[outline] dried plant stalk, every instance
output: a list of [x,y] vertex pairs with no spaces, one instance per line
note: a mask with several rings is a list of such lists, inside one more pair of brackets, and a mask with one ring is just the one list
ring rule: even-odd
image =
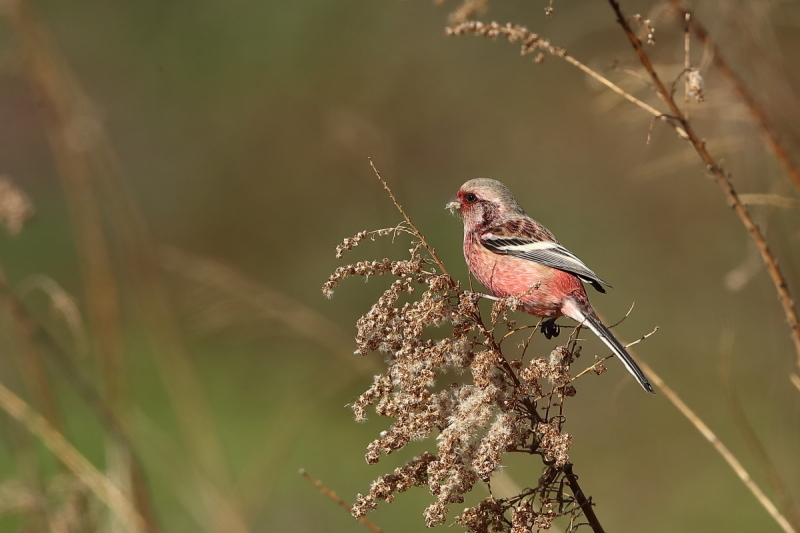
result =
[[767,511],[783,530],[787,533],[795,533],[795,529],[753,480],[750,475],[738,459],[730,450],[716,435],[672,389],[655,373],[651,367],[631,353],[648,377],[668,399],[695,427],[723,458],[757,500]]
[[[26,0],[9,0],[1,3],[0,11],[8,21],[24,53],[30,81],[42,96],[40,108],[71,206],[71,214],[80,246],[82,266],[86,272],[90,322],[98,346],[96,351],[103,356],[107,388],[121,399],[112,398],[112,403],[126,404],[122,371],[121,339],[114,272],[104,226],[108,222],[119,246],[133,290],[146,330],[159,350],[157,361],[188,448],[200,468],[222,486],[230,487],[233,483],[207,404],[204,392],[178,327],[163,285],[156,252],[143,219],[120,172],[114,151],[93,111],[93,106],[64,59],[60,56],[45,26]],[[209,513],[209,521],[219,531],[246,533],[250,529],[241,513],[239,502],[231,501],[221,505],[209,500],[203,508]],[[132,471],[130,476],[140,509],[149,523],[150,530],[157,529],[151,514],[145,485],[137,481],[142,472]],[[235,494],[229,491],[230,500],[235,500]],[[109,207],[101,213],[100,205]]]
[[118,487],[93,466],[90,462],[68,443],[61,433],[57,431],[43,417],[36,413],[20,398],[4,386],[0,384],[0,407],[15,419],[21,423],[32,433],[40,437],[44,445],[86,485],[102,501],[110,508],[119,519],[123,527],[131,533],[137,533],[146,530],[146,523],[142,517],[125,497]]
[[717,44],[711,37],[706,29],[694,16],[681,0],[669,0],[670,4],[677,12],[682,19],[686,20],[687,27],[701,44],[711,49],[712,61],[722,75],[729,79],[736,93],[746,106],[751,116],[761,132],[765,142],[774,154],[795,186],[800,190],[800,169],[780,140],[765,113],[743,81],[731,68]]
[[[566,60],[638,106],[671,125],[680,137],[690,142],[724,193],[728,201],[754,241],[774,283],[790,327],[790,334],[795,346],[798,370],[800,367],[800,320],[786,280],[760,229],[744,206],[732,184],[730,178],[709,154],[703,141],[691,128],[689,121],[674,100],[671,90],[667,90],[650,61],[640,41],[623,15],[617,1],[609,0],[620,24],[631,42],[658,94],[669,106],[669,113],[663,113],[639,100],[588,67],[567,55],[563,48],[555,47],[524,27],[513,24],[500,25],[496,21],[486,24],[475,21],[469,21],[446,29],[446,35],[460,35],[469,33],[495,39],[502,35],[512,42],[522,41],[522,54],[525,55],[536,49],[543,50]],[[702,81],[696,69],[689,69],[686,73],[690,94],[693,90],[697,99],[702,98]]]
[[[503,36],[512,42],[522,41],[522,55],[527,54],[536,49],[544,50],[568,61],[627,99],[672,126],[680,136],[692,145],[723,192],[727,200],[755,243],[775,286],[790,328],[790,333],[795,349],[797,366],[800,371],[800,318],[785,278],[759,227],[752,218],[734,188],[729,176],[708,152],[704,140],[693,131],[690,123],[673,98],[673,91],[667,89],[656,72],[639,39],[622,13],[618,3],[613,0],[609,0],[620,24],[628,37],[653,84],[657,93],[669,107],[669,113],[662,113],[631,95],[591,69],[567,55],[563,48],[554,47],[526,28],[513,24],[500,25],[496,21],[486,24],[475,21],[469,21],[446,29],[446,35],[476,34],[492,39]],[[690,94],[693,90],[697,99],[702,98],[702,81],[696,68],[685,72]]]
[[656,92],[667,104],[674,119],[681,124],[689,142],[693,147],[721,189],[727,201],[737,215],[756,245],[774,284],[790,327],[790,334],[795,347],[797,367],[800,371],[800,319],[786,279],[763,234],[740,199],[729,176],[709,153],[704,140],[695,133],[689,121],[685,117],[672,96],[672,92],[667,90],[653,66],[639,38],[635,35],[616,0],[608,0],[617,20],[631,43],[648,75],[654,84]]
[[[364,420],[371,405],[377,414],[394,420],[390,426],[368,445],[365,459],[372,464],[414,441],[436,436],[436,452],[427,451],[374,482],[368,493],[358,495],[351,514],[361,518],[382,501],[392,502],[397,494],[414,487],[426,486],[435,498],[423,514],[427,527],[444,523],[452,505],[464,503],[464,496],[479,483],[488,483],[508,452],[540,456],[544,472],[537,483],[508,498],[490,497],[462,511],[454,520],[470,532],[509,531],[518,532],[549,528],[556,518],[569,518],[569,532],[577,528],[578,517],[584,517],[596,533],[603,530],[589,500],[581,491],[568,458],[573,436],[564,431],[566,399],[577,393],[570,367],[580,355],[581,348],[576,339],[577,327],[565,343],[543,357],[525,357],[532,336],[528,332],[521,353],[512,358],[503,342],[529,326],[518,327],[506,315],[520,305],[519,297],[503,298],[493,303],[490,321],[484,321],[474,293],[464,292],[447,273],[440,259],[399,204],[376,168],[375,172],[405,220],[395,231],[411,236],[410,259],[363,261],[339,267],[322,287],[328,297],[345,278],[353,276],[384,276],[394,279],[378,300],[357,323],[356,354],[384,353],[387,367],[352,405],[356,421]],[[350,248],[371,232],[361,232],[337,249],[337,257]],[[436,386],[445,373],[455,375],[447,378],[450,386]],[[585,376],[597,363],[580,374]]]
[[[323,483],[312,476],[302,468],[299,473],[307,480],[316,487],[326,496],[335,502],[335,503],[349,512],[352,512],[352,507],[341,499],[337,494],[326,487]],[[374,523],[362,516],[357,519],[369,529],[375,533],[383,533]]]
[[484,23],[476,21],[467,21],[445,29],[446,35],[457,35],[472,34],[485,37],[493,40],[500,36],[504,36],[511,42],[522,42],[521,55],[526,55],[536,50],[542,50],[562,59],[575,66],[619,95],[643,109],[658,119],[670,123],[683,138],[685,134],[680,126],[671,122],[669,117],[650,105],[637,98],[594,70],[569,55],[564,47],[552,45],[549,41],[530,31],[523,26],[509,23],[502,25],[496,22]]

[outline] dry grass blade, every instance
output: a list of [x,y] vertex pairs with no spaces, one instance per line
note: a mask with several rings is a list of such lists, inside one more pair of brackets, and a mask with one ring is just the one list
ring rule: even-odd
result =
[[[99,121],[89,102],[70,73],[65,61],[60,56],[46,27],[39,19],[34,8],[22,0],[11,0],[0,3],[0,10],[10,26],[22,54],[29,81],[39,96],[40,110],[66,195],[86,292],[86,304],[92,335],[91,339],[103,382],[103,391],[112,410],[123,420],[130,401],[127,387],[120,305],[110,248],[105,230],[100,203],[92,182],[94,178],[89,148],[100,130]],[[148,492],[142,481],[143,477],[118,441],[110,440],[108,448],[108,469],[114,477],[123,480],[122,487],[131,487],[135,503],[146,520],[147,530],[156,531]]]
[[137,533],[145,530],[145,521],[119,489],[81,454],[57,431],[42,416],[35,412],[20,398],[4,386],[0,384],[0,407],[15,419],[21,423],[32,433],[38,436],[44,445],[102,501],[106,504],[119,519],[124,528],[131,533]]
[[[352,512],[352,507],[344,501],[334,492],[329,489],[323,484],[309,474],[302,468],[299,472],[302,476],[315,486],[326,496],[335,502],[335,503],[349,512]],[[358,521],[362,523],[372,531],[375,533],[382,533],[382,530],[366,518],[362,516],[357,518]]]
[[732,452],[727,448],[714,433],[653,370],[648,364],[644,362],[633,353],[629,351],[650,380],[667,398],[695,427],[711,445],[715,448],[761,505],[765,508],[770,515],[786,533],[795,533],[795,529],[753,480],[745,468]]
[[[133,294],[149,337],[159,349],[155,360],[158,364],[188,448],[195,461],[222,486],[231,487],[231,478],[226,459],[209,410],[203,388],[178,327],[163,285],[156,254],[148,229],[117,164],[116,156],[90,101],[33,8],[23,0],[8,0],[0,5],[23,50],[31,82],[41,95],[41,109],[56,158],[71,204],[71,213],[82,253],[81,262],[86,272],[90,321],[95,338],[99,339],[97,351],[102,354],[108,389],[121,399],[125,399],[121,357],[114,357],[115,351],[121,353],[122,339],[118,321],[116,289],[105,231],[107,221],[122,257],[120,263],[129,275]],[[233,524],[244,524],[242,517],[230,515],[240,507],[237,501],[223,507],[205,506],[211,521],[228,533]],[[145,498],[136,498],[143,514],[149,519],[148,503]],[[146,495],[142,486],[134,487],[138,494]],[[137,473],[132,471],[131,479],[136,483]],[[237,527],[236,531],[245,532],[247,528]]]
[[796,374],[791,374],[790,376],[790,380],[792,383],[798,390],[800,393],[800,377]]
[[352,338],[335,324],[313,309],[258,282],[248,278],[238,271],[210,259],[192,254],[174,247],[165,246],[160,249],[160,263],[166,271],[235,300],[234,304],[242,308],[243,312],[249,315],[257,314],[267,320],[277,321],[288,330],[298,335],[310,338],[340,357],[355,369],[372,374],[378,364],[370,360],[364,361],[352,358]]
[[752,454],[756,459],[770,484],[777,500],[795,529],[800,528],[800,514],[792,499],[790,491],[783,479],[779,470],[770,458],[761,440],[748,419],[736,388],[733,373],[732,353],[733,349],[733,329],[728,329],[723,332],[720,353],[720,371],[730,409],[733,414],[735,423]]
[[9,332],[17,349],[13,351],[19,354],[18,363],[25,382],[34,399],[34,405],[44,414],[46,418],[58,431],[63,432],[63,423],[51,384],[39,352],[33,340],[32,328],[25,318],[25,313],[18,301],[13,298],[7,284],[7,279],[2,265],[0,265],[0,299],[13,324]]
[[800,209],[800,200],[795,199],[773,194],[741,194],[739,197],[741,201],[744,205],[767,205],[784,208],[789,208]]

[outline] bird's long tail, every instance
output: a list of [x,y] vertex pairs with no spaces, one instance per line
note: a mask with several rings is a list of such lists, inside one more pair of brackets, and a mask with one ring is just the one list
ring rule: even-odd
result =
[[655,393],[653,388],[645,376],[643,372],[626,350],[610,331],[597,317],[591,316],[587,316],[583,322],[586,326],[602,340],[614,353],[619,358],[626,368],[634,377],[641,386],[648,392]]

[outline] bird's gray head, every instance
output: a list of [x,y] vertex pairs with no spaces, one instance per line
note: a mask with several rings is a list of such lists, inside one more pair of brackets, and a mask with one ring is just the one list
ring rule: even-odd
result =
[[492,224],[496,221],[517,216],[525,216],[524,212],[505,185],[496,180],[485,178],[478,178],[465,182],[445,206],[452,211],[458,211],[462,218],[466,228],[472,228],[482,225]]

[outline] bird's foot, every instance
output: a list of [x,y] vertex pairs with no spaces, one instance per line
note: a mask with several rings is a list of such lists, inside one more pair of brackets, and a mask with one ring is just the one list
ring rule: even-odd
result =
[[540,328],[542,332],[546,339],[550,339],[554,337],[558,337],[560,333],[560,326],[555,322],[557,318],[551,318],[542,322]]

